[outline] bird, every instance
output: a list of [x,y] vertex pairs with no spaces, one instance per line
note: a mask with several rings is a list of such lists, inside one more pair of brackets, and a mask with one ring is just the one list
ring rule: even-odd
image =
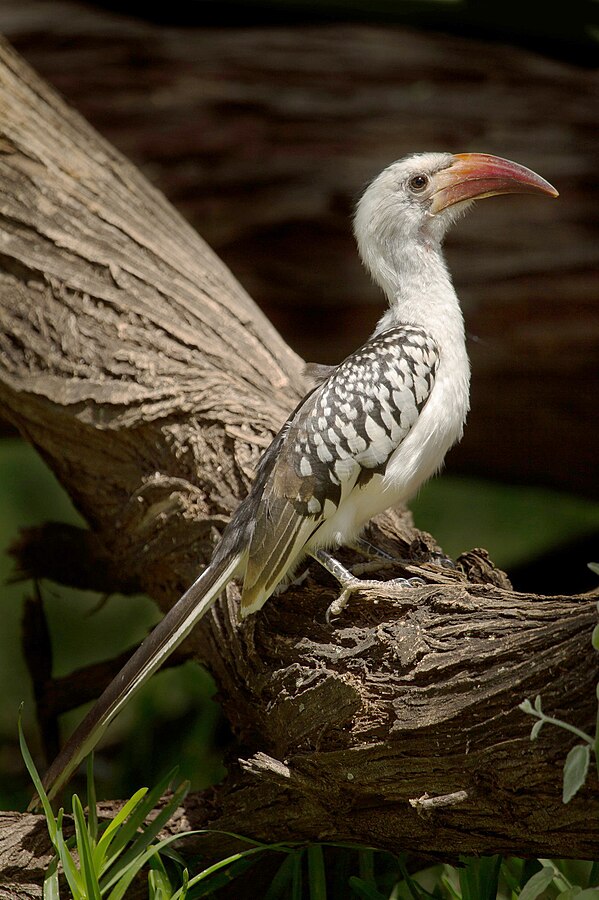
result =
[[422,152],[389,164],[367,187],[355,208],[354,232],[361,260],[389,304],[368,340],[337,366],[317,367],[315,384],[293,411],[259,461],[252,488],[233,515],[206,568],[128,660],[63,747],[42,780],[49,799],[61,789],[119,711],[191,631],[233,578],[243,579],[239,614],[242,618],[259,610],[271,595],[288,583],[302,561],[313,557],[341,582],[343,592],[334,612],[339,612],[350,594],[365,584],[343,567],[331,552],[357,541],[365,525],[375,515],[410,498],[441,466],[448,449],[461,439],[469,406],[470,371],[462,311],[443,255],[442,242],[448,230],[475,200],[500,194],[527,193],[558,197],[558,191],[538,174],[519,164],[485,153]]

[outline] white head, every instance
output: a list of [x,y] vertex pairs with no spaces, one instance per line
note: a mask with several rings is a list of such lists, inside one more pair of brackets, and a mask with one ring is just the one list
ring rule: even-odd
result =
[[431,152],[412,155],[391,164],[368,187],[358,204],[354,221],[354,231],[363,262],[375,280],[388,292],[386,269],[401,267],[403,261],[409,266],[409,255],[420,256],[423,251],[439,250],[447,229],[476,199],[506,193],[543,193],[554,197],[559,194],[550,184],[527,168],[501,158],[479,153],[456,154]]

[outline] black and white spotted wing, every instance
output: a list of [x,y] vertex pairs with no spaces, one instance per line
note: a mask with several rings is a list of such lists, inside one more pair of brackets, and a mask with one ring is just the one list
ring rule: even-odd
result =
[[439,359],[437,345],[423,328],[404,324],[376,336],[332,370],[328,377],[303,400],[263,459],[259,470],[260,498],[253,497],[254,524],[242,601],[246,608],[258,606],[258,597],[268,596],[301,553],[302,548],[323,521],[331,517],[350,491],[364,487],[375,473],[383,473],[390,457],[414,425],[432,390]]

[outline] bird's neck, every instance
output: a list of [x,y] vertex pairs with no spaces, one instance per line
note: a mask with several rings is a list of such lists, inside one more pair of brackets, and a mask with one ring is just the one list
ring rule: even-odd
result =
[[389,302],[389,308],[378,323],[375,334],[401,324],[409,323],[423,327],[441,345],[464,345],[464,328],[462,312],[440,246],[422,243],[414,243],[410,247],[378,255],[368,263],[373,278],[383,290]]

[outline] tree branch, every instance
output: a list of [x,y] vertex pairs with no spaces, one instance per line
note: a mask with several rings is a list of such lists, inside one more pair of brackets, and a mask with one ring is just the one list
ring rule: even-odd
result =
[[[530,721],[516,708],[524,698],[541,692],[546,710],[592,728],[598,658],[588,649],[596,613],[594,597],[541,597],[513,592],[482,551],[466,555],[454,572],[427,563],[435,541],[414,529],[408,513],[388,513],[374,527],[373,540],[412,562],[407,571],[423,575],[428,585],[407,592],[390,587],[356,598],[334,627],[323,616],[336,588],[317,566],[303,585],[292,589],[240,624],[234,585],[185,646],[210,666],[239,745],[225,782],[208,794],[190,799],[174,827],[203,826],[239,831],[263,840],[353,841],[388,849],[410,849],[437,855],[498,852],[587,857],[599,855],[599,801],[595,779],[566,807],[561,802],[561,762],[570,745],[567,735],[547,728],[535,744],[529,742]],[[0,397],[7,416],[40,451],[89,521],[97,547],[166,608],[211,554],[216,533],[248,485],[262,446],[303,389],[301,364],[215,256],[145,180],[34,76],[6,44],[0,45],[0,216],[2,231],[0,286]],[[4,814],[0,843],[0,867],[17,895],[31,896],[48,854],[39,818]],[[223,853],[222,836],[202,841],[203,850]]]

